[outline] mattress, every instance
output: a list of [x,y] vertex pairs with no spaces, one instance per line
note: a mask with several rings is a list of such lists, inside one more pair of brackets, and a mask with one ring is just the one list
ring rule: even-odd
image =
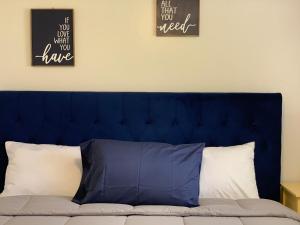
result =
[[139,206],[134,206],[119,204],[111,204],[103,203],[79,205],[72,202],[70,198],[64,197],[31,196],[0,197],[0,225],[92,225],[96,224],[107,225],[201,225],[280,225],[300,225],[300,215],[272,200],[256,199],[233,200],[223,199],[205,199],[201,200],[201,206],[192,208],[173,206],[153,206],[149,205]]

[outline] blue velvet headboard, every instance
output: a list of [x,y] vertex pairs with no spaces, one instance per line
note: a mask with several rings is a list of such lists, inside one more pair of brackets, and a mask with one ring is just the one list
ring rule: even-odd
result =
[[76,145],[91,138],[104,138],[139,141],[151,141],[166,142],[174,144],[197,142],[205,142],[207,146],[223,146],[236,145],[255,140],[256,144],[255,155],[255,164],[258,188],[261,197],[279,201],[280,179],[282,98],[280,94],[216,93],[97,93],[75,92],[16,92],[0,91],[0,191],[3,187],[7,160],[3,142],[10,140],[33,143],[46,143],[68,145]]

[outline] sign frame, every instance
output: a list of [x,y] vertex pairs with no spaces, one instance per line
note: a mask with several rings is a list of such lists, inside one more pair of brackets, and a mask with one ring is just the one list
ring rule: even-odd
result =
[[73,9],[31,9],[31,52],[32,50],[31,60],[32,66],[75,66],[74,41],[74,29],[73,16],[74,12]]
[[156,36],[199,36],[200,18],[200,0],[156,0]]

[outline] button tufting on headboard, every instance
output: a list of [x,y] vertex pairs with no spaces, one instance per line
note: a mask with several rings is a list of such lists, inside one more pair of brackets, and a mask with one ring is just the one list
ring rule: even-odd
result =
[[174,118],[172,122],[172,126],[178,126],[179,123],[178,122],[177,118]]
[[145,122],[146,125],[149,125],[154,123],[154,120],[150,118],[148,118]]
[[97,93],[75,92],[18,92],[0,91],[0,102],[1,106],[0,115],[0,191],[3,187],[7,158],[3,142],[9,140],[38,143],[68,145],[76,145],[91,138],[106,138],[136,141],[159,141],[174,144],[198,142],[205,142],[207,146],[224,146],[240,144],[251,141],[256,141],[255,158],[255,165],[258,188],[261,197],[279,200],[281,141],[281,106],[282,100],[280,94],[214,93]]
[[95,119],[93,122],[94,125],[96,125],[100,123],[100,120],[99,119]]
[[126,121],[125,119],[121,119],[119,123],[121,125],[125,125]]

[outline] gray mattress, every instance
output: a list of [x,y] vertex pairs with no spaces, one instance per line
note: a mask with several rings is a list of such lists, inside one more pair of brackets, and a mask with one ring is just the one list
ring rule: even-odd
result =
[[247,199],[243,200],[209,199],[202,199],[201,206],[193,208],[169,206],[138,206],[134,207],[129,205],[115,204],[92,204],[78,205],[63,197],[27,196],[17,196],[13,197],[0,197],[0,225],[97,225],[177,225],[275,225],[300,225],[300,215],[276,202],[269,200],[262,200]]

